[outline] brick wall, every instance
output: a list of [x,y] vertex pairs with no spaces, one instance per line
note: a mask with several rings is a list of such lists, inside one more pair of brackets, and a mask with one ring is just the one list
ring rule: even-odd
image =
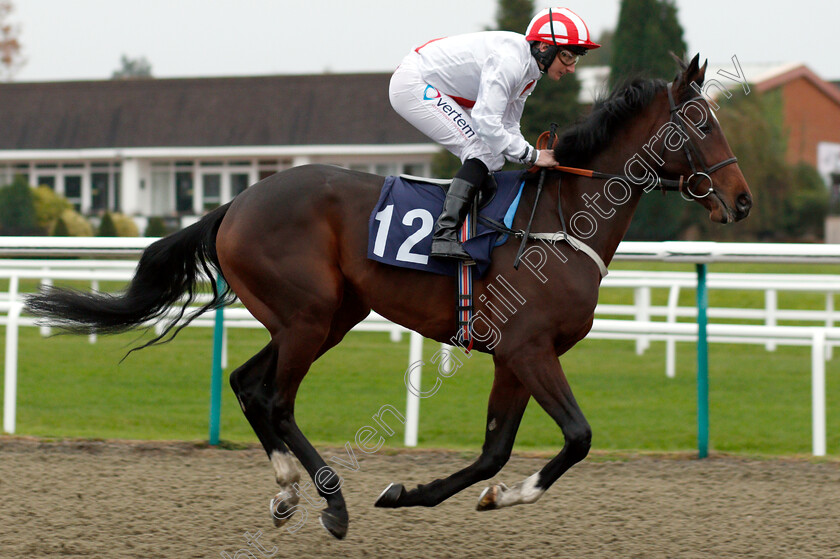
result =
[[787,160],[792,163],[805,162],[815,167],[817,163],[817,143],[824,141],[840,143],[840,103],[828,96],[813,83],[804,77],[800,77],[786,83],[781,86],[784,103],[785,121],[789,134]]

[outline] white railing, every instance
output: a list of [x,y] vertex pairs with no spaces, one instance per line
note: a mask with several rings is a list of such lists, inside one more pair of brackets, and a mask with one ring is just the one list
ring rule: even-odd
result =
[[[840,275],[806,274],[712,274],[707,275],[709,289],[759,290],[764,292],[765,308],[709,308],[708,313],[711,318],[761,321],[761,324],[709,324],[708,334],[710,342],[761,344],[771,350],[777,345],[810,345],[812,350],[811,370],[812,386],[813,450],[815,455],[825,455],[825,359],[830,358],[832,346],[840,345],[840,329],[835,328],[834,294],[840,291]],[[23,257],[66,256],[136,258],[153,239],[75,238],[0,238],[0,257],[17,256],[15,260],[0,260],[0,277],[9,280],[9,291],[0,294],[0,324],[6,324],[4,431],[14,432],[17,365],[17,326],[34,324],[33,318],[21,315],[22,307],[18,291],[20,279],[37,279],[42,282],[84,280],[96,289],[101,281],[129,281],[137,260],[53,260],[19,259]],[[698,308],[678,306],[680,290],[696,288],[697,277],[692,273],[613,271],[603,282],[603,288],[632,288],[634,293],[633,304],[602,304],[596,308],[596,319],[589,337],[607,339],[630,339],[636,341],[637,351],[642,352],[653,339],[666,341],[666,373],[670,378],[675,374],[676,342],[697,340],[697,325],[677,320],[696,317]],[[616,259],[682,262],[785,262],[840,263],[840,245],[765,245],[722,243],[625,243],[619,247]],[[778,291],[811,291],[825,294],[825,310],[780,309],[778,305]],[[224,310],[225,325],[230,328],[261,327],[244,307],[229,307]],[[372,313],[357,329],[388,332],[395,341],[407,330]],[[419,399],[408,394],[405,444],[416,446]],[[420,360],[422,353],[422,338],[413,331],[408,365]],[[667,305],[651,305],[652,289],[668,289]],[[194,326],[213,326],[215,320],[208,315],[195,320]],[[778,326],[781,320],[804,321],[814,323],[806,326]],[[411,370],[413,386],[420,386],[420,368]],[[604,316],[627,316],[633,320],[600,319]]]

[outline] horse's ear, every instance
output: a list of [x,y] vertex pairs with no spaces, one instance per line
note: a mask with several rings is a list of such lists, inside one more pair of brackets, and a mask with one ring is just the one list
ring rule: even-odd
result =
[[[694,82],[701,86],[703,85],[706,71],[708,66],[708,58],[704,62],[703,66],[699,68],[697,73],[692,80]],[[699,57],[699,53],[697,56]]]
[[680,70],[684,72],[686,70],[687,66],[686,62],[680,57],[672,51],[669,51],[669,53],[679,66]]
[[708,59],[701,68],[699,64],[699,52],[691,60],[688,64],[678,59],[682,68],[682,72],[678,75],[674,81],[673,90],[677,99],[681,99],[683,95],[693,82],[701,87],[705,78],[705,73],[708,66]]

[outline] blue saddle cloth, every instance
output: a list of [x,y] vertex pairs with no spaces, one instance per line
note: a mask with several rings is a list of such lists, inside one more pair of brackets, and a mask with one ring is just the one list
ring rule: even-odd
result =
[[[388,176],[382,189],[379,200],[371,214],[369,224],[368,258],[385,264],[453,276],[457,274],[458,264],[448,259],[430,258],[430,253],[434,224],[442,209],[446,191],[438,184],[395,176]],[[521,195],[524,171],[509,171],[494,173],[499,188],[492,200],[480,210],[480,215],[498,222],[503,222],[510,228]],[[463,244],[464,248],[476,262],[476,272],[480,278],[490,266],[492,248],[505,242],[506,237],[478,221],[476,235]]]

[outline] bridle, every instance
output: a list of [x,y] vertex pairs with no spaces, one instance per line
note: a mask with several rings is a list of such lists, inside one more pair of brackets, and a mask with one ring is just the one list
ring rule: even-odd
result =
[[[686,140],[681,146],[691,168],[692,173],[685,182],[685,189],[677,189],[683,198],[688,201],[705,198],[714,192],[711,174],[724,167],[737,162],[737,158],[733,156],[711,166],[707,166],[692,137],[685,128],[684,123],[678,114],[686,104],[699,100],[703,100],[703,96],[697,96],[677,105],[674,100],[671,83],[667,87],[667,91],[670,108],[670,122],[675,124],[683,134]],[[702,177],[697,185],[702,184],[703,180],[708,180],[709,186],[705,193],[701,195],[692,192],[691,187],[692,179],[696,176]],[[702,168],[702,171],[698,171],[695,162],[695,158]],[[684,190],[688,192],[690,197],[685,197]],[[682,176],[679,181],[682,183]],[[663,153],[665,148],[663,144]]]
[[[677,179],[662,179],[657,173],[653,186],[646,182],[639,185],[663,191],[677,191],[687,201],[703,199],[715,193],[711,175],[722,168],[737,162],[737,158],[733,156],[710,166],[707,166],[691,135],[687,131],[679,113],[688,103],[703,99],[702,95],[696,96],[679,104],[675,102],[672,91],[673,81],[666,86],[670,111],[669,122],[674,124],[680,131],[684,139],[682,149],[687,159],[692,172],[686,181],[682,175]],[[624,174],[603,173],[599,171],[562,166],[543,168],[532,166],[529,172],[541,171],[529,221],[525,230],[521,232],[512,231],[505,227],[494,227],[499,231],[514,234],[521,237],[521,243],[514,262],[514,268],[518,268],[526,243],[533,236],[530,232],[543,185],[547,169],[591,178],[608,180],[619,179],[637,184],[639,180]],[[543,149],[554,144],[557,137],[555,133],[557,125],[552,123],[550,132],[544,132],[537,140],[536,149]],[[561,205],[561,181],[558,181],[558,211],[562,228],[558,238],[569,239]],[[699,184],[708,179],[709,186],[705,193],[699,195],[692,191],[691,182],[694,177],[701,177]],[[664,140],[658,160],[663,161],[662,156],[666,148]],[[698,172],[697,162],[703,170]]]
[[[679,192],[682,197],[688,201],[705,198],[714,192],[713,181],[711,175],[722,168],[737,162],[737,158],[733,156],[710,166],[707,166],[691,134],[687,131],[684,123],[678,114],[687,104],[703,99],[701,94],[676,105],[672,90],[673,81],[667,85],[667,90],[670,112],[669,122],[674,124],[680,131],[685,139],[682,145],[682,150],[686,157],[692,172],[687,179],[681,175],[678,179],[663,179],[657,174],[653,185],[646,183],[641,185],[666,192],[671,191]],[[563,166],[556,166],[548,169],[598,179],[621,179],[638,185],[638,179],[630,177],[625,174],[615,174],[586,169]],[[553,144],[556,137],[553,132],[544,132],[537,141],[537,149],[544,149]],[[702,194],[697,194],[693,191],[700,184],[707,180],[710,187]],[[692,188],[692,180],[696,177],[700,177],[699,183]],[[660,161],[664,153],[665,147],[664,142],[659,154]],[[528,172],[535,172],[542,169],[536,166],[531,168]],[[698,170],[697,162],[702,170]]]

